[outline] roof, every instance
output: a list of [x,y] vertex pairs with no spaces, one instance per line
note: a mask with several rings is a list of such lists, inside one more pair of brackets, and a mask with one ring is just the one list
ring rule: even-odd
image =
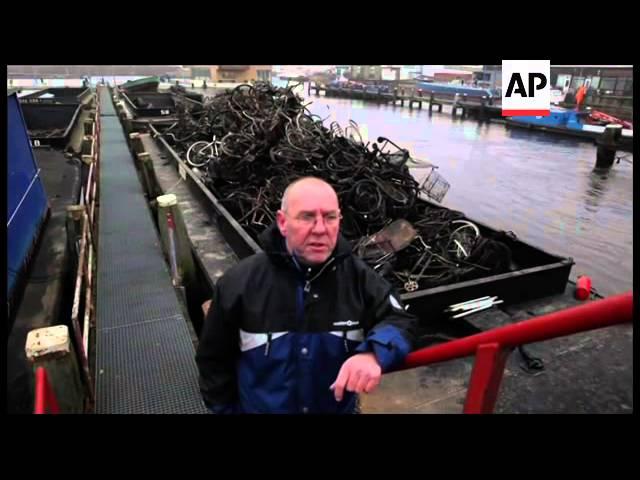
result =
[[464,70],[446,69],[440,69],[442,70],[437,70],[433,72],[433,75],[442,74],[467,75],[472,75],[473,73],[474,72]]

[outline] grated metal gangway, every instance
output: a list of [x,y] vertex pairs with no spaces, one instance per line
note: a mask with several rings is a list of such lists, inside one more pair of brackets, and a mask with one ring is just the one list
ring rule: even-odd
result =
[[194,348],[184,314],[171,281],[170,273],[164,259],[157,233],[140,184],[121,124],[115,110],[108,88],[100,86],[99,91],[101,105],[99,242],[98,247],[95,375],[96,379],[96,413],[206,413],[199,391]]

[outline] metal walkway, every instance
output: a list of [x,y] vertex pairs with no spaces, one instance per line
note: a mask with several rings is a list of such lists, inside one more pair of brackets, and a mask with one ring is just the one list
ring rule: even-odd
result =
[[185,318],[173,287],[154,224],[143,193],[126,140],[108,89],[102,86],[99,90],[101,107],[100,180],[100,207],[97,282],[96,342],[96,413],[206,413],[198,388],[198,375],[194,357],[195,353]]

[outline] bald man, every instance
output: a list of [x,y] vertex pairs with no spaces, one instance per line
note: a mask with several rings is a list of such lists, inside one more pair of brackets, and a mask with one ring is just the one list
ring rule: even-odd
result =
[[413,347],[416,319],[406,311],[390,284],[352,253],[350,245],[339,233],[341,215],[337,195],[329,184],[318,178],[306,177],[294,182],[285,190],[276,222],[259,237],[265,252],[246,258],[230,269],[217,281],[201,335],[196,360],[200,374],[200,387],[205,405],[214,413],[354,413],[358,411],[357,394],[374,392],[383,373],[400,365]]

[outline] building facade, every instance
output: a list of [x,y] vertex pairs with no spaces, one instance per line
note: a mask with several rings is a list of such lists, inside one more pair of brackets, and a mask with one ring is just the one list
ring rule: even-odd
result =
[[58,78],[62,79],[69,78],[98,77],[102,76],[106,77],[143,76],[159,76],[180,77],[187,76],[188,70],[184,69],[182,65],[7,65],[7,78]]
[[352,65],[350,71],[350,79],[356,81],[378,81],[382,80],[382,65]]
[[587,95],[584,101],[584,106],[603,111],[626,120],[632,121],[633,115],[633,66],[629,65],[551,65],[551,87],[559,89],[566,93],[565,102],[571,104],[575,102],[575,93],[579,87],[584,85],[588,87]]
[[272,65],[187,65],[190,72],[190,78],[198,80],[206,80],[214,82],[219,82],[240,83],[256,81],[265,81],[270,82],[272,78]]
[[422,74],[422,65],[352,65],[350,71],[350,79],[357,81],[386,81],[384,82],[397,81],[412,80]]
[[[561,90],[565,95],[565,103],[571,106],[575,101],[575,91],[584,84],[588,87],[588,92],[584,102],[584,106],[602,110],[612,115],[628,120],[632,120],[633,112],[633,67],[629,65],[551,65],[550,72],[550,85],[552,89]],[[483,65],[482,76],[475,74],[479,85],[489,88],[502,88],[502,78],[501,65]]]

